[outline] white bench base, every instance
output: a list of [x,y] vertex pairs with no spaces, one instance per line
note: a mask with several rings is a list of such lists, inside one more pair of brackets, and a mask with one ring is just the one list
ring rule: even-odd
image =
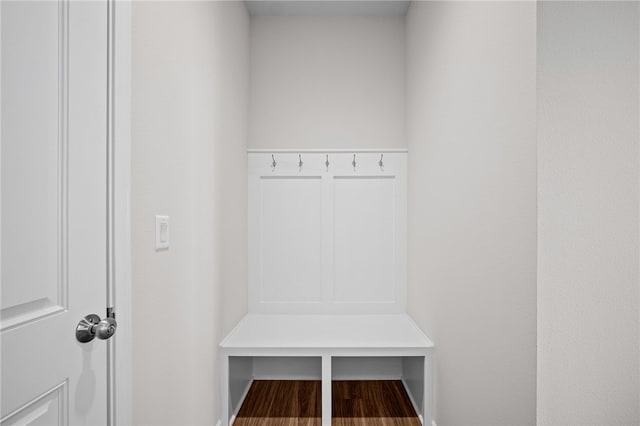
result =
[[372,315],[262,315],[250,314],[245,316],[220,344],[221,367],[220,371],[221,395],[221,426],[228,426],[232,423],[254,379],[320,379],[322,383],[322,426],[331,426],[331,383],[333,379],[401,379],[423,424],[434,425],[433,400],[434,345],[407,314]]

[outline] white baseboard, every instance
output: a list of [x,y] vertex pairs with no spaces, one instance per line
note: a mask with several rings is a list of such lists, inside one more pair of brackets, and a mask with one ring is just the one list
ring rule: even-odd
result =
[[[238,411],[241,407],[243,402],[247,395],[252,383],[253,383],[253,379],[249,381],[249,382],[242,394],[240,401],[238,405]],[[234,412],[233,412],[230,418],[229,422],[229,426],[232,426],[237,416],[238,412]],[[222,425],[221,420],[217,421],[216,426],[220,426]]]
[[[414,409],[418,415],[421,424],[425,424],[423,415],[421,414],[417,404],[412,395],[407,384],[404,379],[403,377],[401,381],[410,400],[414,408]],[[435,420],[433,421],[432,421],[430,426],[437,426]]]
[[232,426],[243,403],[255,379],[253,377],[248,383],[242,394],[236,410],[233,412],[229,422],[229,426]]
[[410,402],[411,402],[413,406],[415,411],[419,418],[422,425],[423,424],[424,426],[424,421],[418,405],[417,405],[409,388],[404,378],[402,378],[401,381],[405,390],[406,394],[409,396]]

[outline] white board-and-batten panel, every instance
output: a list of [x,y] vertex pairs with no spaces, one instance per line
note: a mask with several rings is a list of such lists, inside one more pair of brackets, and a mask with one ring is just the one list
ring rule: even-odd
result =
[[405,313],[406,302],[406,151],[391,150],[339,151],[321,151],[259,150],[248,153],[249,209],[249,308],[251,313],[327,313],[332,314]]

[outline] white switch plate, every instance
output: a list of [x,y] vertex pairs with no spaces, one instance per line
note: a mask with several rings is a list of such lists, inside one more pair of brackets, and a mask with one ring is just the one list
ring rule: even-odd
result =
[[169,216],[155,215],[155,225],[156,233],[155,246],[156,250],[167,250],[169,247]]

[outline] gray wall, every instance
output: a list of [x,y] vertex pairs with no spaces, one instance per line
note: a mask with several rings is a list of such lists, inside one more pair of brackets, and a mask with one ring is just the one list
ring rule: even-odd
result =
[[639,178],[638,152],[639,128],[639,2],[539,2],[538,7],[538,207],[538,422],[542,425],[577,424],[640,425],[638,270]]
[[[248,100],[249,19],[243,4],[238,2],[134,2],[132,14],[132,178],[133,320],[133,422],[137,425],[214,425],[218,418],[218,384],[217,345],[235,317],[222,315],[227,300],[238,298],[246,305],[246,152]],[[171,247],[165,252],[154,252],[154,214],[169,214]]]
[[410,314],[433,340],[437,349],[436,419],[439,426],[458,425],[523,425],[535,423],[536,409],[536,10],[534,2],[413,2],[407,18],[407,95],[409,166],[409,276],[408,299]]
[[386,148],[406,147],[405,126],[404,17],[283,17],[261,16],[251,18],[251,59],[250,126],[249,147],[254,148]]

